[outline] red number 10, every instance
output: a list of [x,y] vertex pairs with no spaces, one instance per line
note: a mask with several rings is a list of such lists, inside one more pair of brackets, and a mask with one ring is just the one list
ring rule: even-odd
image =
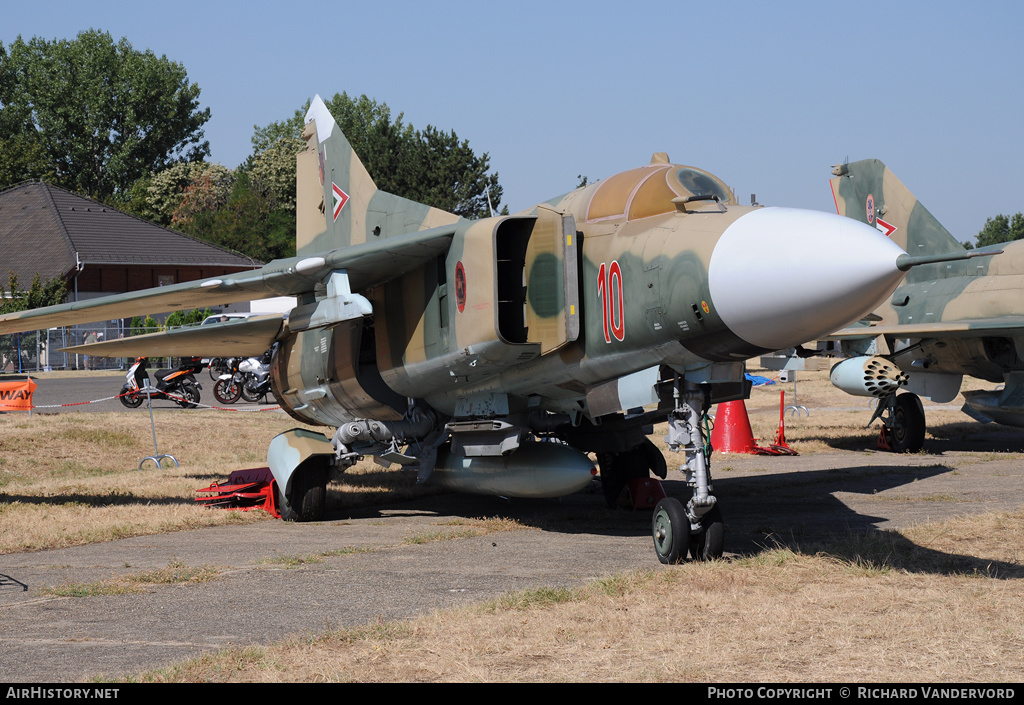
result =
[[602,303],[603,329],[605,341],[610,344],[613,335],[618,342],[624,340],[624,319],[622,275],[620,267],[617,261],[613,261],[608,267],[604,262],[600,266],[598,276],[598,296]]

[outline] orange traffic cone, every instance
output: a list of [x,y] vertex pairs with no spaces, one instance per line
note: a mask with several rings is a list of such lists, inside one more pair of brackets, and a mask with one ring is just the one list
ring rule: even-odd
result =
[[759,452],[755,446],[750,423],[743,399],[729,402],[719,403],[711,436],[712,449],[716,452],[721,453],[739,453],[754,454]]

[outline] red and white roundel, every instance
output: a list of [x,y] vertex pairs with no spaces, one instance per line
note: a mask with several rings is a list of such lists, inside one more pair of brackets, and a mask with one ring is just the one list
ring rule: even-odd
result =
[[873,195],[869,194],[866,201],[866,215],[868,224],[874,225],[875,217],[875,205]]
[[465,270],[461,261],[456,264],[455,275],[455,291],[457,307],[459,312],[463,312],[466,304],[467,290]]

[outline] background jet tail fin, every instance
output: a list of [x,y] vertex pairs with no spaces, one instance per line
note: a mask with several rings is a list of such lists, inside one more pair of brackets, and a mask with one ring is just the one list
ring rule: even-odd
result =
[[456,215],[379,190],[369,173],[341,130],[324,101],[317,94],[306,113],[306,126],[302,134],[308,147],[297,156],[297,183],[296,202],[297,236],[296,249],[299,256],[311,254],[450,224],[460,220]]
[[[965,248],[935,218],[880,160],[863,160],[834,167],[831,185],[838,213],[871,225],[900,245],[912,257],[963,252]],[[907,281],[939,278],[963,274],[964,262],[937,264],[915,267],[907,277]]]

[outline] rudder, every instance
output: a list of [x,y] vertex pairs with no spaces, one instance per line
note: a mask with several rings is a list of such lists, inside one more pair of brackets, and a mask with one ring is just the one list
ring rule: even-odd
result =
[[317,94],[306,114],[303,135],[308,147],[297,156],[296,217],[296,252],[301,256],[453,223],[460,219],[457,215],[379,190],[322,99]]

